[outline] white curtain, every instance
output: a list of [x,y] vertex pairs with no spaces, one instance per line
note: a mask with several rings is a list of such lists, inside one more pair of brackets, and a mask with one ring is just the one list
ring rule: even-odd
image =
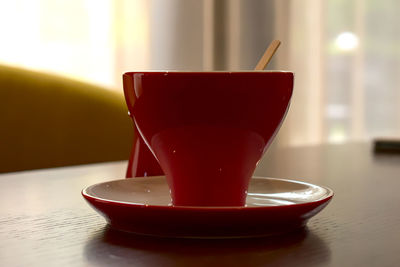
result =
[[280,39],[282,43],[269,68],[295,71],[295,88],[291,107],[286,120],[278,136],[277,145],[299,145],[356,140],[366,140],[380,136],[400,136],[400,92],[398,88],[400,76],[400,20],[398,16],[400,1],[392,0],[250,0],[30,0],[0,1],[0,64],[8,64],[56,73],[121,90],[121,75],[124,71],[173,69],[182,70],[251,70],[271,40]]
[[400,2],[395,0],[359,0],[345,1],[331,0],[325,1],[311,0],[293,1],[276,1],[277,14],[281,14],[276,35],[289,45],[278,54],[280,67],[291,69],[296,72],[296,83],[292,109],[289,114],[286,129],[283,129],[283,142],[290,144],[329,142],[343,142],[353,140],[368,140],[378,137],[400,137],[400,93],[399,89],[400,69],[400,21],[397,14],[400,9]]
[[315,0],[291,1],[275,1],[276,18],[275,37],[281,40],[283,44],[277,55],[277,62],[276,66],[278,69],[291,70],[295,72],[295,86],[290,110],[281,131],[279,140],[281,144],[290,145],[316,144],[326,141],[323,124],[324,122],[324,80],[323,62],[324,56],[322,35],[324,30],[323,1]]

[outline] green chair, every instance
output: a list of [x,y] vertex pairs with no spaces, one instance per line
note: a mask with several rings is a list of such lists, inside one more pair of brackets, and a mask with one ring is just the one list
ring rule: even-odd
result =
[[0,66],[0,172],[7,172],[72,165],[121,160],[127,160],[132,146],[133,130],[122,92],[116,92],[92,85],[52,75],[5,66]]

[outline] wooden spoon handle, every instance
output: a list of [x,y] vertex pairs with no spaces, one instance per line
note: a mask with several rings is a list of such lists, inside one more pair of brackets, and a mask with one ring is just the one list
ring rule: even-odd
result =
[[274,54],[280,45],[282,43],[278,40],[273,40],[268,47],[264,53],[262,57],[257,64],[254,70],[264,70]]

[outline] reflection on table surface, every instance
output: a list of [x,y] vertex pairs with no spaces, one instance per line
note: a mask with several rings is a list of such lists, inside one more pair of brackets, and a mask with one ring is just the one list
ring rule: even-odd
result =
[[[97,233],[85,246],[85,256],[88,261],[103,266],[115,263],[118,258],[121,262],[135,264],[140,257],[142,264],[150,266],[171,265],[177,264],[184,266],[211,264],[222,266],[243,266],[249,264],[258,266],[268,264],[289,264],[295,261],[300,265],[306,265],[310,260],[318,264],[322,264],[329,261],[330,255],[329,249],[319,237],[306,229],[282,236],[250,239],[224,239],[220,240],[194,239],[168,239],[139,236],[116,231],[106,227]],[[113,255],[112,259],[108,255]]]

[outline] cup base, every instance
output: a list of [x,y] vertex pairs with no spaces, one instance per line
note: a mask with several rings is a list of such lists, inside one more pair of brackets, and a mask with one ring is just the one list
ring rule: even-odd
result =
[[229,127],[224,127],[209,125],[189,125],[189,126],[174,128],[162,131],[152,138],[151,145],[165,173],[170,187],[173,204],[178,206],[244,206],[249,180],[253,173],[265,147],[265,141],[260,135],[253,131]]

